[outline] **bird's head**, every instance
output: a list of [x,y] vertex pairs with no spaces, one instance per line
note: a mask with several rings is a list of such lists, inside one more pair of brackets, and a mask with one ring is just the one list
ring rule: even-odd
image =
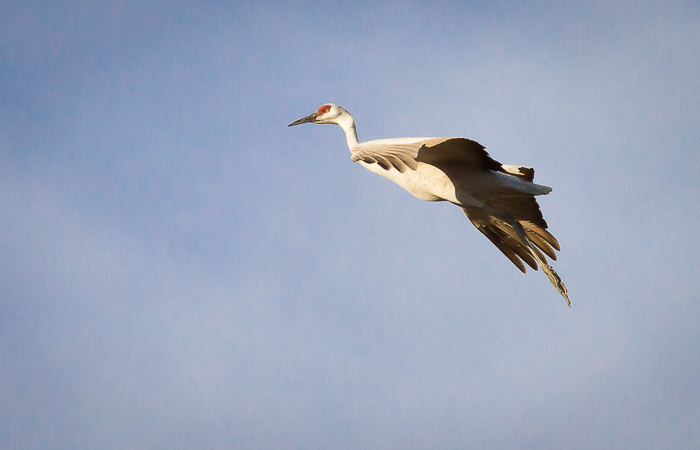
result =
[[288,126],[293,126],[309,122],[319,124],[340,124],[341,121],[351,117],[347,111],[338,105],[331,103],[326,103],[320,107],[313,113],[289,124]]

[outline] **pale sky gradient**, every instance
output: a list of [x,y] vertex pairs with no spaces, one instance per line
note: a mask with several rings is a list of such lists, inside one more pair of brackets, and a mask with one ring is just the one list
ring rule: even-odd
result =
[[[309,448],[700,449],[700,200],[700,5],[696,2],[603,1],[555,5],[550,2],[436,2],[6,1],[0,10],[0,449],[305,449]],[[339,103],[355,116],[360,140],[406,136],[464,136],[480,141],[499,162],[535,166],[536,180],[555,189],[539,201],[551,230],[563,246],[555,267],[570,290],[571,310],[541,272],[522,274],[451,205],[425,203],[350,161],[343,134],[336,126],[285,126],[326,102]]]

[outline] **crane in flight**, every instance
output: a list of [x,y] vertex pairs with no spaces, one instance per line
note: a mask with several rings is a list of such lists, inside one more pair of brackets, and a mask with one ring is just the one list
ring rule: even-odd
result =
[[370,171],[394,182],[419,199],[430,201],[448,201],[460,207],[475,227],[491,241],[512,263],[525,273],[525,264],[536,270],[540,267],[570,306],[567,290],[560,277],[548,263],[545,254],[555,261],[560,247],[558,241],[547,230],[547,226],[535,197],[552,192],[550,187],[534,183],[534,168],[503,164],[491,158],[482,145],[470,139],[453,137],[443,138],[393,138],[359,142],[354,119],[343,107],[328,102],[311,114],[289,124],[293,126],[305,123],[337,124],[344,130],[352,161],[359,163]]

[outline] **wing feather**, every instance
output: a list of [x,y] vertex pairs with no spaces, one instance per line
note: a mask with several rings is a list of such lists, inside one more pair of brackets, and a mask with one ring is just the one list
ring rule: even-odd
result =
[[542,223],[538,224],[525,220],[521,220],[522,225],[536,234],[540,237],[556,250],[559,251],[561,250],[560,245],[557,240],[546,228],[546,221],[543,228]]
[[416,159],[420,149],[428,139],[422,138],[404,138],[400,139],[384,139],[364,142],[352,148],[351,161],[362,161],[369,164],[378,162],[383,169],[388,170],[392,167],[403,173],[409,168],[414,170],[418,167]]
[[524,229],[528,238],[533,243],[548,256],[553,260],[556,261],[557,257],[554,251],[550,245],[539,235],[523,225]]
[[464,212],[475,227],[483,234],[520,270],[526,274],[526,268],[523,263],[523,261],[533,269],[538,270],[537,262],[527,249],[518,240],[512,237],[517,236],[513,229],[507,224],[486,215],[480,214],[476,211],[463,208]]
[[555,259],[552,247],[559,249],[558,243],[554,237],[545,230],[526,222],[522,223],[514,219],[507,213],[497,217],[476,208],[463,208],[464,212],[476,228],[483,234],[515,265],[523,272],[525,272],[523,261],[536,270],[540,267],[567,302],[571,306],[568,296],[568,290],[557,273],[547,261],[542,252]]
[[403,173],[408,168],[415,170],[419,162],[433,164],[439,167],[440,163],[457,162],[470,165],[476,168],[480,168],[508,173],[499,162],[492,159],[481,144],[475,141],[463,138],[400,138],[396,139],[383,139],[364,142],[353,147],[351,161],[362,161],[369,164],[376,163],[388,171],[392,167]]

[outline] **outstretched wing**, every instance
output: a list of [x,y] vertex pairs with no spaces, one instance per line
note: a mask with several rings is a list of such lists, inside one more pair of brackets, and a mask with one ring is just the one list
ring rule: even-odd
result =
[[[556,255],[553,250],[560,250],[559,244],[555,238],[546,230],[547,226],[543,219],[538,223],[525,220],[518,220],[507,214],[499,218],[474,208],[463,208],[464,212],[476,228],[483,234],[514,264],[524,273],[526,272],[524,262],[536,271],[540,266],[554,286],[565,299],[570,308],[571,303],[568,297],[568,290],[557,273],[547,261],[542,251],[556,261]],[[541,215],[537,206],[537,214]]]
[[365,142],[355,146],[352,150],[351,161],[363,161],[369,164],[376,163],[386,170],[393,168],[403,173],[408,168],[415,170],[418,162],[422,162],[439,166],[440,163],[455,162],[486,170],[491,170],[509,173],[500,163],[492,159],[481,144],[475,141],[463,138],[399,138],[397,139],[383,139]]

